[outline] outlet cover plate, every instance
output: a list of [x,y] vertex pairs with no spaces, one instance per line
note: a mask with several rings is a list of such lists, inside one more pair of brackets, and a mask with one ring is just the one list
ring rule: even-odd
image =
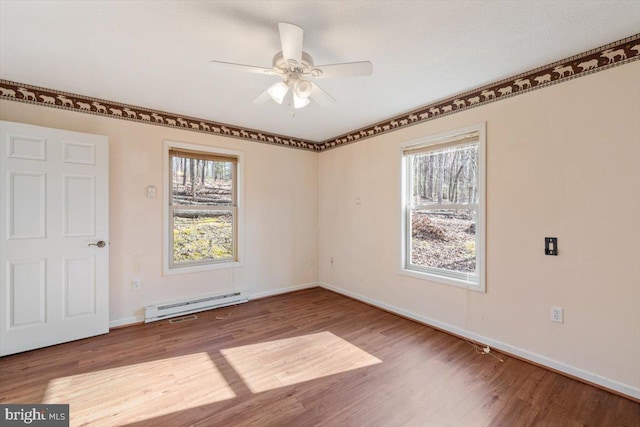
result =
[[551,321],[559,323],[564,323],[563,308],[561,307],[551,307]]

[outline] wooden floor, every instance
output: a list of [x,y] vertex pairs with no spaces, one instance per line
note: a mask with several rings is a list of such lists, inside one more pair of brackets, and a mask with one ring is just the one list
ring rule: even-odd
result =
[[231,307],[198,314],[198,319],[173,325],[166,321],[120,329],[101,336],[2,358],[0,362],[0,403],[70,403],[72,425],[227,426],[235,425],[358,426],[640,426],[640,404],[501,354],[504,364],[490,356],[477,354],[472,346],[460,339],[325,290],[317,288],[259,300],[237,306],[228,318]]

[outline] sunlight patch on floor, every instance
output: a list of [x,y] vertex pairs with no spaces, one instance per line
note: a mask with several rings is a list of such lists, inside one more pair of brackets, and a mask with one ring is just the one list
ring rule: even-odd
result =
[[89,424],[94,425],[110,425],[125,424],[148,419],[194,407],[234,398],[235,394],[206,352],[187,355],[164,359],[54,379],[49,382],[42,403],[53,403],[70,404],[71,425]]
[[380,363],[383,361],[329,332],[324,332],[221,350],[223,356],[241,377],[252,392],[257,393],[278,388],[356,369]]

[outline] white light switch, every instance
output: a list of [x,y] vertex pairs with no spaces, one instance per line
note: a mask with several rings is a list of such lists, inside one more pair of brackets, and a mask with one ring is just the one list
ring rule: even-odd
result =
[[154,186],[148,186],[147,189],[147,197],[150,198],[155,198],[156,196],[156,187]]

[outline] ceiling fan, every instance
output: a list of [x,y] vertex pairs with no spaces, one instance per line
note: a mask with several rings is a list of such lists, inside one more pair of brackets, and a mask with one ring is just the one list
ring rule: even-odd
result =
[[336,101],[315,83],[309,80],[336,77],[367,76],[372,74],[372,63],[368,61],[323,65],[316,67],[311,56],[302,50],[304,32],[301,27],[281,21],[278,25],[282,50],[274,56],[272,68],[268,68],[218,61],[210,62],[243,71],[269,75],[276,75],[281,77],[282,81],[275,83],[253,101],[255,103],[264,103],[271,99],[281,105],[286,99],[292,110],[302,108],[308,105],[312,100],[325,107],[330,105]]

